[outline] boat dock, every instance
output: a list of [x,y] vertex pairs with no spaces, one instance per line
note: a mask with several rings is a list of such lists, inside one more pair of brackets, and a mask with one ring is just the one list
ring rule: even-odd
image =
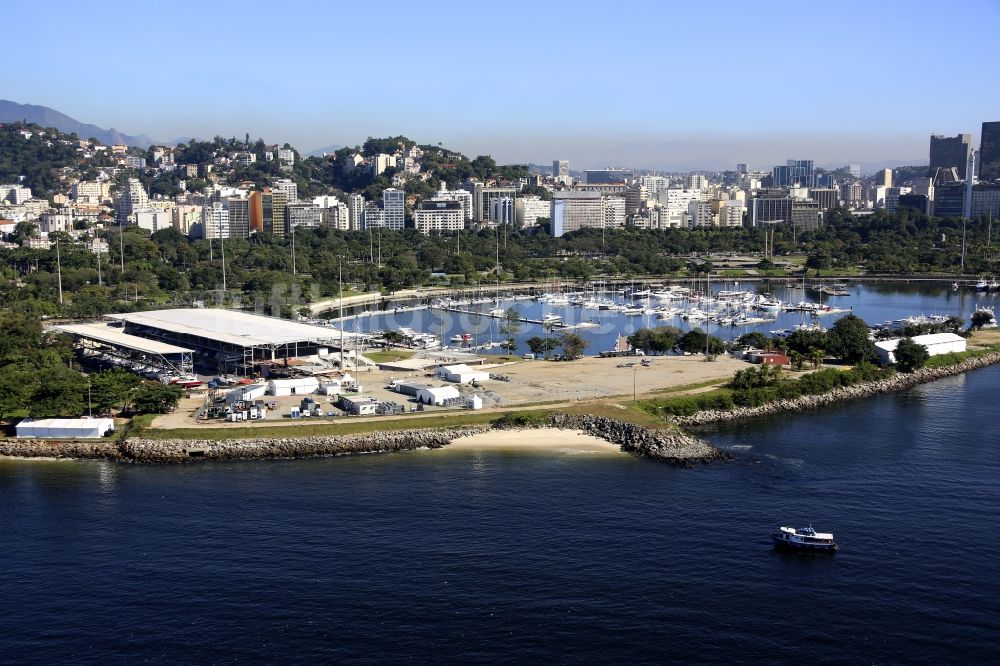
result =
[[[428,309],[433,309],[472,316],[479,316],[497,319],[505,319],[506,315],[495,315],[488,312],[480,312],[453,307],[437,306],[432,306]],[[549,325],[555,328],[570,328],[574,326],[560,322],[545,322],[542,320],[528,318],[520,315],[517,320],[522,323],[541,325]]]

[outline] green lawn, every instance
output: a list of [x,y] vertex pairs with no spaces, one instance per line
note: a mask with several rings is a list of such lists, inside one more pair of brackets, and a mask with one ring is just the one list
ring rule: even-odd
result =
[[381,351],[365,352],[363,355],[376,363],[391,362],[403,360],[411,358],[416,352],[413,350],[389,350],[385,351]]

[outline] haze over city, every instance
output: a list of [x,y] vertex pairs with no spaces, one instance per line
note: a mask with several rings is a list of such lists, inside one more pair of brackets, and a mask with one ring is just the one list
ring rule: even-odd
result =
[[[14,101],[49,106],[85,122],[167,142],[186,137],[250,136],[291,143],[305,153],[331,144],[354,145],[369,137],[403,134],[425,143],[441,143],[469,154],[490,153],[499,161],[547,163],[555,157],[569,159],[575,168],[621,165],[668,170],[730,168],[738,161],[764,167],[804,153],[821,165],[924,163],[929,133],[978,132],[980,122],[1000,107],[1000,90],[988,84],[998,59],[989,40],[971,38],[970,27],[997,21],[1000,10],[995,2],[961,1],[944,12],[931,2],[843,3],[821,16],[798,5],[766,10],[735,3],[713,7],[640,1],[610,12],[607,3],[507,3],[502,6],[447,2],[429,6],[403,2],[323,5],[293,1],[280,8],[260,2],[174,3],[169,10],[122,2],[102,3],[100,9],[68,2],[46,2],[45,20],[39,20],[37,5],[18,4],[6,9],[9,32],[2,47],[21,70],[5,84],[4,96]],[[100,49],[82,45],[81,35],[107,35]],[[945,36],[958,47],[941,47]]]

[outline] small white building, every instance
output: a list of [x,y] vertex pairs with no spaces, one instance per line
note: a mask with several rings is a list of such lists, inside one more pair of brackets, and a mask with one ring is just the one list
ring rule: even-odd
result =
[[441,406],[451,401],[460,400],[461,396],[457,388],[449,385],[444,387],[424,387],[418,390],[415,397],[418,403]]
[[340,395],[344,389],[341,379],[337,378],[332,379],[321,382],[319,388],[319,393],[330,396]]
[[21,438],[80,439],[85,438],[100,438],[114,431],[114,421],[110,418],[81,418],[73,419],[50,418],[48,419],[25,419],[16,425],[16,437]]
[[481,370],[475,370],[465,364],[457,364],[459,365],[442,366],[437,369],[435,375],[438,379],[463,384],[475,382],[481,382],[489,380],[489,373]]
[[[937,333],[912,337],[913,342],[920,344],[926,348],[930,356],[966,351],[967,345],[966,339],[954,333]],[[894,352],[902,338],[875,342],[875,349],[881,364],[892,364],[896,362]]]
[[277,397],[295,395],[306,395],[311,394],[317,391],[319,387],[319,381],[314,377],[301,377],[303,378],[283,379],[272,379],[267,382],[267,393]]
[[474,394],[466,400],[466,407],[473,410],[478,410],[483,408],[483,400],[478,394]]

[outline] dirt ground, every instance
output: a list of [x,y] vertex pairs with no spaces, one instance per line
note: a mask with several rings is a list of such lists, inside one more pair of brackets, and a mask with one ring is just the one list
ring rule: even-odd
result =
[[[652,363],[647,368],[641,365],[638,358],[606,358],[587,357],[572,362],[524,361],[486,369],[496,374],[506,376],[510,381],[485,381],[481,387],[459,386],[463,395],[479,394],[484,397],[486,409],[498,409],[542,403],[569,403],[615,396],[641,396],[661,389],[729,378],[736,370],[747,367],[747,363],[721,354],[714,362],[706,362],[702,356],[680,356],[649,357]],[[385,388],[391,379],[402,379],[438,386],[446,384],[422,372],[409,373],[373,371],[359,373],[358,378],[363,386],[363,393],[383,401],[393,401],[412,408],[408,398]],[[157,417],[151,425],[156,428],[227,427],[230,423],[197,421],[192,417],[205,400],[204,395],[185,398],[175,412]],[[248,422],[238,425],[287,425],[293,422],[284,417],[293,405],[298,405],[303,396],[273,398],[268,395],[267,400],[277,400],[280,409],[270,411],[267,420]],[[337,410],[331,403],[331,397],[314,395],[314,399],[327,410]],[[444,409],[429,407],[422,413],[428,415]],[[319,419],[306,419],[298,422],[315,422]]]

